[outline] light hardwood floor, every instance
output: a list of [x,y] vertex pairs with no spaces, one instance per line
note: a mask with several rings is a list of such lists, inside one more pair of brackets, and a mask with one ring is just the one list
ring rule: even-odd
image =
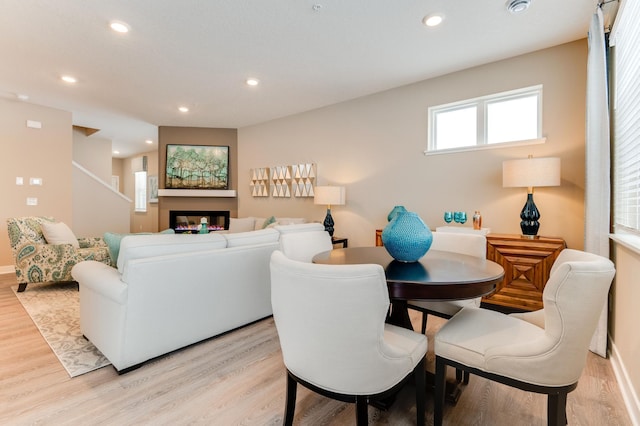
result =
[[[276,331],[271,318],[157,359],[120,377],[111,366],[71,379],[39,333],[10,288],[15,282],[13,275],[0,275],[0,425],[42,424],[47,425],[181,425],[192,424],[215,425],[282,425],[285,390],[285,375]],[[517,390],[473,376],[457,405],[445,407],[445,425],[546,425],[546,397]],[[587,366],[577,388],[568,398],[569,425],[629,425],[630,421],[608,360],[589,354]],[[294,421],[296,425],[354,425],[355,414],[353,405],[332,401],[299,387]],[[412,384],[408,384],[399,395],[394,405],[386,412],[369,406],[370,425],[410,425],[416,423]],[[428,333],[431,347],[433,334],[443,322],[431,316]],[[432,425],[432,399],[427,396],[427,422]],[[428,353],[429,369],[433,370],[433,351]]]

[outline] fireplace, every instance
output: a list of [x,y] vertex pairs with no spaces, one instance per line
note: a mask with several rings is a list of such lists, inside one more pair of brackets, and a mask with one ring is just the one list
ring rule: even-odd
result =
[[201,223],[202,217],[206,219],[209,232],[213,231],[228,230],[229,226],[230,211],[175,211],[173,210],[169,212],[169,227],[175,230],[176,233],[198,233],[201,228]]

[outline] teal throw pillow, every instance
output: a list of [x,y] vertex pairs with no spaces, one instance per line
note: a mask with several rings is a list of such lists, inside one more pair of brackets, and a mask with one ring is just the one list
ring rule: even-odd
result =
[[271,223],[272,224],[276,222],[276,220],[274,216],[270,216],[272,217],[267,218],[264,223],[262,228],[264,229],[268,227]]
[[[119,253],[121,241],[125,236],[134,235],[150,235],[153,233],[132,233],[122,234],[106,232],[103,237],[104,240],[108,247],[109,252],[113,265],[116,265]],[[161,234],[173,234],[176,232],[170,228],[159,232]]]

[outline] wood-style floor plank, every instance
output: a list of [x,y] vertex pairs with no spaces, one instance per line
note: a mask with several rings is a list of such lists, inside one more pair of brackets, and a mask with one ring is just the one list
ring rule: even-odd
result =
[[[285,374],[277,334],[271,318],[154,360],[135,371],[119,376],[111,366],[71,379],[67,374],[11,290],[16,277],[0,274],[0,425],[281,425],[285,399]],[[546,425],[546,396],[520,391],[473,376],[457,405],[445,407],[444,425]],[[587,365],[577,388],[568,398],[568,417],[570,425],[626,425],[630,423],[609,361],[589,353]],[[354,406],[324,398],[299,386],[294,424],[299,425],[351,425],[355,420]],[[410,383],[399,394],[394,405],[385,412],[369,406],[370,425],[411,425],[415,423],[414,389]],[[444,321],[429,317],[429,348],[433,347],[433,334]],[[432,424],[433,400],[427,396],[427,423]],[[434,357],[431,350],[428,355],[428,368],[433,371]],[[412,313],[413,326],[418,326],[418,316]]]

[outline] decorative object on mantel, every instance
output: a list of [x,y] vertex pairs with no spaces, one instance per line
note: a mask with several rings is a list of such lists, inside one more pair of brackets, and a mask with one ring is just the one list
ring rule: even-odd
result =
[[228,189],[229,146],[193,145],[167,145],[166,156],[166,170],[165,189],[195,189],[224,190]]
[[251,195],[254,197],[269,197],[269,180],[270,174],[268,166],[267,168],[256,168],[250,170],[250,185]]
[[400,212],[405,212],[407,211],[405,207],[400,205],[397,205],[391,210],[387,217],[388,222],[389,222]]
[[271,177],[271,193],[274,198],[291,198],[291,166],[275,166],[270,169]]
[[312,163],[306,163],[302,164],[298,164],[292,165],[292,188],[294,197],[314,197],[314,188],[316,177],[316,165]]
[[206,217],[202,217],[200,221],[201,225],[199,230],[199,234],[208,234],[209,232],[207,223],[207,219]]
[[417,261],[426,254],[432,243],[433,237],[430,229],[415,212],[403,211],[398,211],[385,228],[382,233],[382,241],[384,246],[390,255],[398,261],[408,263]]
[[314,204],[328,205],[327,212],[323,224],[330,236],[333,236],[334,230],[334,221],[331,215],[331,205],[345,205],[345,187],[341,186],[316,186],[315,189]]
[[521,222],[520,224],[523,237],[534,239],[538,234],[540,214],[533,200],[533,187],[555,186],[559,186],[561,181],[560,171],[561,167],[560,158],[556,157],[538,158],[534,158],[530,154],[527,159],[503,161],[503,187],[528,187],[527,200],[520,214]]

